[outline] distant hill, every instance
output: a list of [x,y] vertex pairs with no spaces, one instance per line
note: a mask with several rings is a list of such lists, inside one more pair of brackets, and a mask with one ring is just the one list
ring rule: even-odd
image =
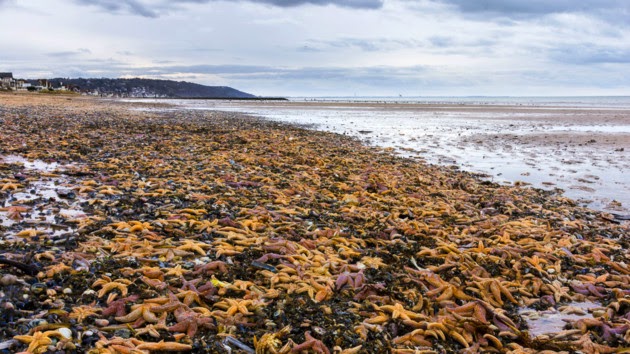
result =
[[146,79],[137,78],[127,79],[91,78],[86,79],[82,78],[75,79],[61,78],[49,79],[49,81],[54,87],[58,87],[62,84],[67,87],[71,87],[82,92],[88,92],[126,97],[154,97],[177,98],[255,98],[256,96],[225,86],[208,86],[187,82],[181,81]]

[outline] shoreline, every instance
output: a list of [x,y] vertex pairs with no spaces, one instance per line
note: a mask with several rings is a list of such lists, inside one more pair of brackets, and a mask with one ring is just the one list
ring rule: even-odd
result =
[[[24,100],[0,96],[0,184],[0,235],[1,264],[0,274],[5,331],[0,342],[23,351],[37,338],[50,338],[33,347],[82,352],[91,348],[223,352],[228,348],[265,351],[316,350],[335,353],[433,351],[470,351],[609,350],[628,346],[625,299],[630,292],[629,228],[607,213],[582,208],[563,196],[518,185],[504,185],[481,180],[473,174],[393,155],[390,150],[365,146],[357,139],[338,134],[308,130],[237,113],[209,111],[132,112],[130,104],[94,99],[41,98]],[[612,341],[599,335],[605,329],[617,334]]]
[[[601,108],[503,105],[402,103],[293,101],[272,103],[190,102],[171,100],[173,104],[181,109],[231,111],[252,114],[274,121],[286,122],[311,129],[334,132],[358,138],[370,145],[391,148],[403,156],[424,158],[427,162],[449,166],[456,165],[465,170],[487,174],[490,180],[514,183],[529,183],[538,188],[549,189],[561,188],[568,197],[579,201],[582,205],[607,212],[630,213],[630,186],[622,171],[630,169],[630,108]],[[133,102],[146,102],[151,100],[129,100]]]

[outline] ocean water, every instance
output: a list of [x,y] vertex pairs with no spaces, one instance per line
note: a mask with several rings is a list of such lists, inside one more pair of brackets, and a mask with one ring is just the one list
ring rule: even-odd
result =
[[566,195],[591,208],[624,214],[630,213],[630,97],[321,97],[315,98],[295,97],[285,101],[191,100],[134,100],[130,101],[171,103],[175,109],[213,110],[241,112],[269,119],[352,136],[372,145],[391,148],[398,154],[442,165],[455,165],[464,170],[486,174],[488,179],[503,183],[525,182],[544,189],[562,189]]
[[423,104],[456,104],[479,105],[501,105],[534,106],[580,107],[607,108],[630,108],[630,96],[529,96],[525,97],[509,96],[414,96],[406,97],[400,96],[396,97],[360,96],[332,96],[330,97],[289,97],[288,100],[296,102],[356,102],[371,103],[375,102],[394,103]]

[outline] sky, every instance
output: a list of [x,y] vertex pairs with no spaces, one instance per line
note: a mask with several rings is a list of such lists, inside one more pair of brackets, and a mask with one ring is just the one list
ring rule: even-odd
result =
[[22,78],[83,77],[142,77],[194,82],[209,85],[229,86],[261,96],[506,96],[630,95],[630,1],[622,0],[246,0],[0,0],[0,71],[9,71]]

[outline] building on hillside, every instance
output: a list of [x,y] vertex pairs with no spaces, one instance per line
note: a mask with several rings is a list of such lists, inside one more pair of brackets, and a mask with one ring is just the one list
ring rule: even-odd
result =
[[14,82],[13,75],[11,72],[0,72],[0,87],[6,89],[10,88],[14,86]]
[[39,86],[43,89],[47,89],[52,88],[52,83],[47,79],[38,79]]
[[15,86],[14,86],[16,90],[21,91],[29,90],[27,89],[33,85],[29,82],[23,79],[17,79],[19,80],[14,80]]

